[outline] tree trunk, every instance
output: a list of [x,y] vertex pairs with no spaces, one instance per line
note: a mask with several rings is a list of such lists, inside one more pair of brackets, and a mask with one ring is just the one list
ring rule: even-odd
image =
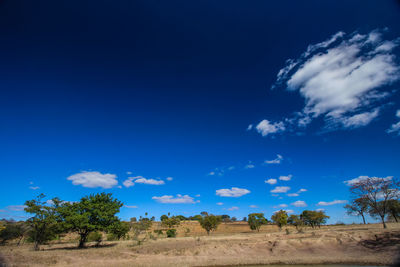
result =
[[39,251],[40,247],[39,246],[39,242],[37,241],[35,241],[34,245],[34,249],[35,251]]
[[363,212],[361,215],[363,220],[363,224],[366,224],[365,218]]
[[386,229],[387,227],[386,222],[385,224],[384,216],[381,216],[381,219],[383,224],[383,228]]
[[397,224],[398,220],[397,217],[395,213],[392,213],[392,215],[394,218]]
[[85,233],[81,233],[80,235],[80,239],[78,247],[80,248],[84,248],[85,247],[85,243],[87,240],[87,235],[89,234]]

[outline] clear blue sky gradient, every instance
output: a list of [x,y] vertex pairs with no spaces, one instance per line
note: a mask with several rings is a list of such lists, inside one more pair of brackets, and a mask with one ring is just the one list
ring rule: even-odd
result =
[[[103,1],[85,0],[53,1],[2,0],[0,4],[0,194],[0,218],[23,219],[24,212],[12,210],[40,193],[74,202],[84,195],[100,192],[109,192],[125,203],[139,208],[122,208],[120,216],[124,219],[148,213],[157,217],[166,213],[192,215],[205,211],[217,214],[227,214],[241,218],[252,212],[265,212],[269,218],[278,204],[286,204],[297,213],[306,208],[289,205],[298,200],[306,201],[308,209],[325,208],[332,224],[338,221],[352,222],[360,219],[346,216],[342,204],[323,207],[315,205],[320,201],[347,200],[349,196],[348,187],[342,182],[363,175],[384,177],[400,175],[400,137],[384,132],[396,120],[394,114],[399,108],[400,94],[396,91],[381,115],[366,127],[317,134],[322,122],[317,122],[301,136],[284,133],[275,137],[263,137],[255,131],[246,131],[247,127],[264,119],[279,120],[304,107],[304,99],[281,88],[270,90],[278,72],[289,58],[298,58],[310,45],[323,41],[339,31],[368,33],[375,29],[387,28],[387,39],[400,37],[400,2],[368,0],[250,1]],[[164,179],[170,176],[175,179],[160,186],[141,184],[128,188],[87,188],[73,184],[66,178],[82,171],[93,171],[116,174],[120,186],[130,175]],[[151,197],[176,194],[189,195],[201,202],[193,204],[161,204]],[[276,186],[291,186],[291,193],[303,188],[308,189],[298,197],[273,197],[269,191]],[[232,187],[247,188],[251,193],[235,198],[216,196],[216,190]],[[275,185],[266,184],[263,180],[293,174],[291,181],[280,181]],[[277,154],[284,156],[281,164],[261,164],[266,160],[273,160]],[[221,175],[208,175],[213,169],[235,167]],[[396,82],[383,90],[397,90],[400,84]],[[251,169],[244,168],[250,161],[256,166]],[[227,210],[234,206],[240,209]]]

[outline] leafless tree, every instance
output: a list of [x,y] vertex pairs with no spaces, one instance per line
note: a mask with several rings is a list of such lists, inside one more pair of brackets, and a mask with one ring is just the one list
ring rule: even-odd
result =
[[399,198],[399,189],[400,183],[395,179],[391,177],[384,178],[372,177],[367,177],[351,184],[350,191],[354,199],[364,198],[372,213],[378,216],[381,220],[384,228],[387,228],[385,221],[385,217],[387,213],[390,199],[391,200]]

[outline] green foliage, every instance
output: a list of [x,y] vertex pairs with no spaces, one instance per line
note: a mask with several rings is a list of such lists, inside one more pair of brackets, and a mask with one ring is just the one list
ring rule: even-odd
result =
[[132,223],[131,224],[131,228],[133,232],[133,239],[136,240],[138,239],[139,235],[146,231],[150,229],[152,225],[152,221],[147,218],[141,218],[138,222]]
[[130,223],[121,221],[116,221],[108,228],[108,232],[115,236],[115,239],[119,240],[127,235],[131,228]]
[[99,244],[102,242],[103,238],[102,233],[98,232],[100,231],[95,231],[90,233],[89,232],[87,239],[88,242],[97,242]]
[[201,217],[200,224],[201,225],[203,229],[205,229],[208,235],[213,231],[217,229],[218,226],[221,222],[222,221],[221,216],[209,215],[206,212],[201,212],[208,215]]
[[259,230],[262,225],[267,223],[267,222],[266,218],[265,218],[263,213],[252,213],[248,215],[248,219],[247,221],[251,230],[255,230],[259,231]]
[[365,217],[365,213],[369,212],[368,211],[368,201],[366,198],[362,197],[361,198],[353,199],[350,204],[345,205],[344,207],[346,210],[348,215],[359,216],[361,216],[363,220],[363,223],[366,224]]
[[91,232],[98,231],[107,231],[114,223],[118,223],[119,219],[114,215],[119,212],[122,203],[116,199],[112,198],[112,194],[101,193],[84,197],[79,202],[69,203],[64,203],[60,207],[60,213],[62,217],[65,228],[71,231],[77,232],[80,236],[79,247],[83,248],[87,240],[88,236]]
[[2,225],[4,226],[0,232],[0,243],[3,244],[10,240],[17,239],[17,238],[21,240],[28,229],[26,224],[23,222],[8,222]]
[[180,224],[180,220],[176,217],[175,216],[168,218],[169,217],[163,219],[162,221],[162,225],[168,228],[173,228],[173,227],[178,225]]
[[184,221],[188,219],[184,216],[182,215],[181,215],[176,215],[178,216],[174,216],[181,221]]
[[325,224],[327,219],[331,217],[328,216],[324,214],[326,213],[323,211],[318,211],[304,210],[300,216],[301,219],[305,225],[308,225],[315,229],[316,226],[320,227],[322,225],[320,224]]
[[153,232],[159,236],[163,234],[163,230],[159,229],[155,229]]
[[400,216],[400,201],[392,199],[393,200],[388,200],[388,210],[389,218],[394,219],[397,223]]
[[280,230],[283,226],[287,225],[288,217],[287,211],[281,210],[276,212],[271,216],[271,220],[279,227]]
[[168,216],[164,214],[164,216],[163,214],[160,218],[161,222],[169,218],[168,217]]
[[304,224],[304,223],[301,219],[299,215],[295,215],[293,214],[291,215],[290,215],[287,221],[288,224],[296,227],[296,228],[300,233],[301,228]]
[[166,232],[167,238],[175,238],[177,234],[176,233],[176,229],[168,229]]
[[51,206],[44,201],[45,195],[41,193],[36,199],[30,200],[25,202],[25,212],[33,214],[33,217],[29,218],[27,222],[31,229],[29,233],[30,238],[34,243],[34,249],[39,251],[39,246],[51,240],[56,238],[57,234],[63,230],[63,225],[60,220],[61,220],[60,214],[58,213],[59,207],[62,202],[57,198],[53,198]]

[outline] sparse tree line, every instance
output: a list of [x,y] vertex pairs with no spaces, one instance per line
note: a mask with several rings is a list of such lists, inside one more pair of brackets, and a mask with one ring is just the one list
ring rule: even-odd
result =
[[[156,220],[154,216],[148,218],[148,213],[138,219],[134,217],[128,222],[122,221],[116,216],[123,204],[109,194],[102,193],[83,197],[79,202],[67,202],[56,198],[46,201],[43,193],[35,199],[25,202],[25,211],[33,216],[27,220],[19,222],[0,220],[0,245],[10,240],[17,240],[17,244],[26,241],[33,242],[35,250],[39,250],[41,244],[45,244],[54,239],[58,239],[68,233],[76,233],[79,237],[78,247],[83,248],[88,241],[96,241],[99,245],[103,239],[103,233],[107,234],[107,240],[117,240],[131,238],[140,244],[148,239],[155,239],[162,235],[169,237],[176,237],[177,233],[176,227],[180,225],[180,222],[190,220],[198,222],[208,235],[217,229],[222,222],[236,222],[237,218],[226,215],[215,215],[204,212],[194,216],[186,217],[182,215],[170,216],[170,214],[160,216],[161,228],[153,230],[153,234],[148,232]],[[348,214],[361,216],[365,224],[365,214],[381,220],[385,229],[387,219],[398,221],[400,217],[399,182],[391,178],[384,178],[368,177],[351,184],[350,190],[352,197],[350,203],[345,206]],[[271,221],[265,218],[263,213],[252,213],[242,219],[243,222],[247,222],[251,230],[259,231],[262,225],[275,224],[281,229],[287,225],[294,226],[300,232],[306,225],[315,228],[325,224],[328,218],[324,211],[305,210],[299,215],[292,214],[289,216],[286,211],[281,210],[274,213],[271,217]],[[186,228],[185,235],[189,233],[190,229]]]
[[350,184],[351,202],[344,207],[349,215],[361,216],[364,224],[366,224],[365,217],[368,213],[372,218],[381,220],[384,228],[387,228],[386,221],[389,219],[398,222],[400,215],[400,203],[399,199],[400,195],[400,185],[399,181],[391,177],[382,178],[374,177],[366,177]]

